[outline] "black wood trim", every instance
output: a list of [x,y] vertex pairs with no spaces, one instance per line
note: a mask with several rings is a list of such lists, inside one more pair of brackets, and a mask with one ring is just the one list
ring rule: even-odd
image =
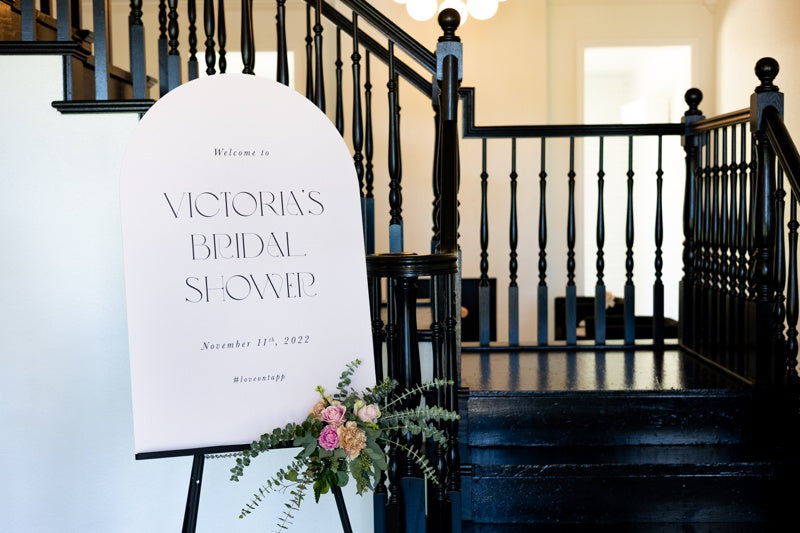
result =
[[458,267],[457,254],[439,254],[419,255],[414,253],[402,252],[400,253],[385,253],[369,255],[367,259],[367,273],[369,277],[414,277],[455,273]]
[[77,101],[55,101],[51,103],[53,107],[63,114],[96,113],[145,113],[156,101],[147,98],[143,100],[115,100],[97,101],[93,100]]
[[15,41],[0,42],[0,55],[72,55],[86,57],[89,55],[85,49],[81,48],[81,43],[74,42],[46,41],[27,42]]
[[599,345],[588,339],[585,344],[581,340],[574,344],[568,344],[564,341],[543,345],[536,345],[522,344],[518,345],[500,344],[493,344],[489,346],[481,346],[477,343],[461,343],[462,353],[497,353],[546,352],[551,352],[555,351],[562,352],[629,351],[641,351],[687,349],[674,340],[662,344],[638,342],[632,343],[610,343],[603,345]]
[[464,103],[463,108],[463,138],[512,138],[571,137],[621,136],[664,135],[682,135],[685,129],[683,124],[675,123],[637,124],[559,125],[517,125],[495,126],[475,126],[474,121],[474,109],[475,89],[471,87],[462,87],[459,92]]

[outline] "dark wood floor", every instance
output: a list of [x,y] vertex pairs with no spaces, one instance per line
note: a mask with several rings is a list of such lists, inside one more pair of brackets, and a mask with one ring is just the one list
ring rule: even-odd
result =
[[471,390],[524,391],[591,391],[715,389],[738,388],[742,384],[689,354],[677,349],[660,352],[649,350],[625,351],[601,351],[493,352],[463,352],[461,358],[461,386]]

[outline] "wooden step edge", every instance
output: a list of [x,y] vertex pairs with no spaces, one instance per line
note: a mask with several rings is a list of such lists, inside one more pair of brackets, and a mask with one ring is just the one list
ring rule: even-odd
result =
[[63,114],[107,113],[135,113],[144,114],[156,101],[149,99],[131,100],[107,100],[103,101],[91,100],[53,101],[51,105],[56,109]]

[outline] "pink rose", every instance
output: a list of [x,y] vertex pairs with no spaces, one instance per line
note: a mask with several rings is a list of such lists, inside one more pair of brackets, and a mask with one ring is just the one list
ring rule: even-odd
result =
[[327,425],[321,432],[318,441],[319,445],[323,448],[330,451],[336,449],[339,444],[339,438],[336,427],[332,425]]
[[375,423],[381,414],[380,410],[378,406],[374,404],[360,406],[356,411],[356,416],[361,420],[367,422]]
[[321,414],[321,419],[325,422],[334,426],[341,425],[345,420],[345,416],[346,406],[338,404],[336,405],[330,405],[323,410]]

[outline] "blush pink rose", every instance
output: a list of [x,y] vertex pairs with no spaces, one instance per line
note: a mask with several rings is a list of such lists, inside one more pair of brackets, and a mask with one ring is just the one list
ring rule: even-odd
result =
[[321,432],[318,441],[319,445],[323,448],[330,451],[336,449],[339,444],[339,438],[336,427],[332,425],[327,425]]
[[374,404],[359,406],[359,408],[356,412],[356,415],[360,420],[375,423],[381,414],[380,410],[378,406]]
[[330,405],[323,410],[321,414],[321,419],[325,422],[334,426],[338,426],[345,422],[346,407],[343,405]]

